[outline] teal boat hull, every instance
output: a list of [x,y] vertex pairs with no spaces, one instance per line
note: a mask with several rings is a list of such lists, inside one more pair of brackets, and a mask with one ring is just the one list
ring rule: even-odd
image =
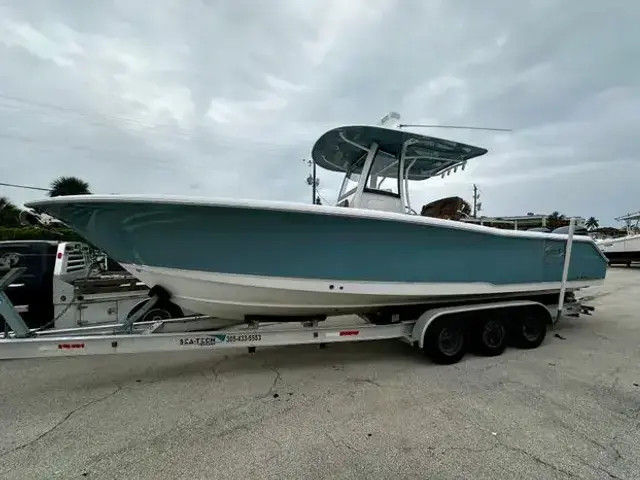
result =
[[[52,198],[29,205],[62,221],[150,286],[159,285],[167,289],[183,307],[208,315],[239,317],[262,314],[286,315],[355,313],[390,305],[418,304],[444,298],[493,297],[558,291],[561,284],[567,236],[532,232],[515,232],[445,220],[384,212],[256,201],[252,202],[133,196],[90,196]],[[569,290],[602,283],[606,275],[607,260],[591,238],[575,236],[567,280]]]

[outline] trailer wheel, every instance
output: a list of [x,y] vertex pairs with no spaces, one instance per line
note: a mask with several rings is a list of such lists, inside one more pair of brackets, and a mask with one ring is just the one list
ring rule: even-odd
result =
[[492,316],[478,321],[474,326],[472,333],[472,339],[475,349],[480,355],[487,356],[497,356],[502,354],[506,349],[508,342],[508,336],[506,328],[504,324],[499,317]]
[[375,311],[377,312],[369,313],[364,315],[365,319],[370,323],[374,325],[390,325],[394,323],[392,313],[387,311]]
[[529,308],[521,313],[521,317],[515,322],[513,330],[510,332],[511,340],[514,346],[524,349],[531,349],[536,348],[542,344],[546,336],[548,320],[540,309]]
[[428,327],[424,337],[423,348],[423,352],[435,363],[443,365],[450,365],[458,362],[465,356],[467,349],[467,342],[466,333],[462,323],[449,315],[435,320],[433,324]]
[[[154,305],[142,318],[138,319],[136,323],[141,322],[155,321],[168,320],[174,318],[180,318],[184,316],[182,309],[178,306],[170,302],[158,302],[158,304]],[[128,313],[127,317],[129,317],[136,313],[145,304],[143,303],[137,305]]]
[[154,307],[145,314],[138,322],[157,321],[168,320],[172,318],[170,311],[166,308],[160,307]]

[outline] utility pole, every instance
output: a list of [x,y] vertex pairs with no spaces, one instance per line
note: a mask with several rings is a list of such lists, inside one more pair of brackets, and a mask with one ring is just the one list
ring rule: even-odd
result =
[[312,200],[313,204],[317,204],[317,187],[318,185],[316,171],[316,163],[314,159],[312,159]]
[[480,198],[480,193],[476,184],[473,184],[473,217],[477,219],[477,214],[481,209],[481,203],[479,202]]
[[312,187],[312,204],[319,204],[319,198],[317,194],[317,188],[319,184],[319,180],[316,173],[316,163],[313,159],[309,160],[303,159],[304,162],[308,164],[312,168],[312,172],[307,178],[306,183]]

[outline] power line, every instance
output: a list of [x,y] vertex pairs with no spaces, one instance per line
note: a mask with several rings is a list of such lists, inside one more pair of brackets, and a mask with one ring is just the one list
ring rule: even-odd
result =
[[[174,125],[166,124],[156,124],[144,122],[134,118],[114,115],[106,115],[96,112],[89,111],[57,105],[52,103],[32,100],[11,95],[0,94],[0,99],[8,100],[41,108],[46,108],[60,112],[75,114],[84,117],[92,117],[105,126],[112,126],[99,121],[101,120],[116,121],[144,127],[156,128],[158,127],[181,131],[188,134],[189,132]],[[15,105],[9,105],[5,103],[0,105],[5,107],[14,108],[19,107]],[[39,113],[47,115],[41,111]]]
[[[16,134],[12,132],[0,132],[0,139],[23,142],[33,148],[53,153],[67,150],[78,152],[87,156],[93,161],[112,166],[115,158],[140,160],[140,156],[126,149],[100,149],[85,145],[73,144],[65,144],[45,139]],[[197,147],[193,155],[209,156],[212,150],[230,150],[235,149],[239,155],[250,155],[257,151],[263,154],[275,156],[280,151],[273,143],[261,142],[256,142],[252,145],[238,141],[233,143],[233,139],[246,140],[239,136],[218,140],[215,145]],[[183,167],[166,154],[156,154],[154,162],[164,170],[174,170]],[[151,144],[149,148],[158,152],[160,148]]]
[[[72,114],[82,117],[85,124],[110,128],[114,128],[114,121],[145,129],[145,133],[153,134],[172,135],[190,142],[200,133],[194,129],[188,129],[178,126],[173,123],[152,123],[128,116],[104,114],[96,111],[91,111],[68,107],[42,101],[38,101],[0,93],[0,108],[12,109],[19,112],[39,115],[60,120],[60,115],[53,115],[54,112],[65,114]],[[246,136],[224,134],[231,139],[246,140]],[[273,145],[273,142],[265,141],[257,141],[253,139],[253,143],[260,143],[266,145]],[[206,125],[197,124],[196,129],[206,127]],[[206,134],[213,133],[208,130]],[[15,103],[7,103],[7,101]]]
[[46,191],[48,192],[52,189],[39,187],[25,185],[15,184],[6,183],[0,182],[0,186],[4,186],[16,188],[29,189],[33,190]]
[[[47,102],[28,99],[12,95],[0,93],[0,109],[10,109],[21,114],[44,116],[58,121],[62,118],[69,121],[73,121],[79,119],[72,116],[68,117],[59,114],[70,114],[79,116],[82,120],[83,126],[88,125],[105,128],[109,130],[119,130],[115,124],[120,123],[134,127],[146,135],[158,136],[162,138],[171,137],[184,141],[190,144],[204,140],[209,139],[212,134],[217,136],[213,144],[204,143],[201,147],[208,148],[232,147],[237,150],[241,144],[245,149],[249,142],[253,145],[248,150],[258,149],[262,151],[268,148],[275,152],[276,148],[282,146],[280,142],[276,142],[271,138],[266,139],[226,132],[221,136],[217,135],[214,126],[205,124],[197,124],[189,129],[184,128],[172,123],[152,123],[143,121],[139,119],[125,116],[104,114],[96,111],[90,111],[58,105]],[[21,138],[17,135],[9,133],[0,134],[5,138],[9,135],[16,140],[26,141],[33,143],[30,139]],[[91,151],[89,147],[75,146],[71,148]]]

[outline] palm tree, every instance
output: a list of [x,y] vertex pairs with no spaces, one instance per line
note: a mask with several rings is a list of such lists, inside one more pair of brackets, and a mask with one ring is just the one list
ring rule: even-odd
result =
[[564,226],[568,223],[564,214],[560,214],[558,211],[554,211],[547,217],[546,222],[546,227],[552,230]]
[[472,209],[470,203],[465,200],[462,200],[461,204],[460,213],[464,216],[470,216],[472,211]]
[[586,228],[589,230],[593,230],[598,228],[599,226],[599,221],[594,217],[589,217],[585,223]]
[[4,197],[0,197],[0,226],[5,227],[16,227],[20,225],[19,219],[20,209],[13,204],[8,198]]
[[73,195],[90,194],[89,184],[78,177],[68,176],[60,176],[51,183],[49,194],[50,197]]

